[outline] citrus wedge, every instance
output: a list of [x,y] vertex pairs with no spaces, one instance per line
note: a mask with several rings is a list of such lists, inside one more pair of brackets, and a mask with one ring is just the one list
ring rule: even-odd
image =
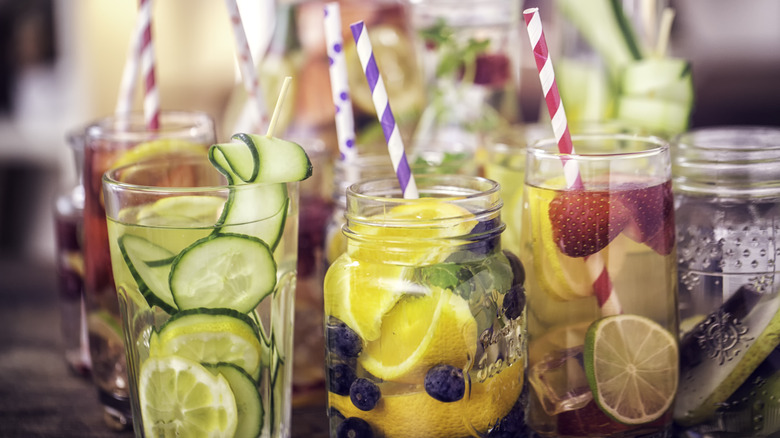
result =
[[374,429],[375,436],[393,436],[411,438],[438,438],[466,436],[475,436],[474,431],[485,432],[507,414],[518,399],[522,388],[523,370],[521,364],[517,363],[481,383],[474,382],[467,390],[464,398],[456,402],[446,403],[436,400],[423,391],[409,394],[383,396],[375,408],[369,411],[361,411],[351,403],[349,396],[342,396],[329,392],[329,404],[346,417],[358,417],[368,422]]
[[198,363],[188,359],[175,356],[148,358],[141,366],[139,378],[139,399],[144,431],[146,437],[171,436],[204,437],[233,437],[237,426],[237,412],[235,399],[227,380],[220,375],[214,375]]
[[427,296],[405,296],[383,317],[380,336],[377,340],[367,343],[358,361],[371,374],[383,380],[410,383],[417,383],[423,379],[428,370],[438,364],[446,364],[461,368],[466,367],[470,359],[475,357],[477,341],[477,323],[470,311],[468,302],[448,290],[432,288]]
[[171,138],[155,140],[139,144],[120,155],[111,167],[118,167],[153,158],[170,155],[193,156],[206,156],[208,149],[206,145],[194,143],[186,140]]
[[586,334],[584,349],[584,362],[586,374],[594,399],[603,412],[616,421],[630,425],[649,423],[661,417],[671,406],[677,390],[679,353],[677,338],[653,320],[637,315],[625,314],[602,318],[591,324]]

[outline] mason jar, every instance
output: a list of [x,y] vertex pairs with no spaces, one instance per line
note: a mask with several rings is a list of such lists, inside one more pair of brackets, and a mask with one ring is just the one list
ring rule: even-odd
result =
[[676,403],[675,419],[686,431],[687,436],[768,436],[780,430],[780,401],[776,395],[780,390],[780,312],[780,297],[776,269],[780,238],[780,129],[765,127],[719,127],[694,130],[678,137],[673,147],[674,179],[681,329],[681,366],[680,389]]
[[525,317],[524,272],[516,255],[501,250],[501,234],[505,227],[500,218],[502,204],[497,183],[483,178],[458,175],[417,175],[418,199],[404,199],[396,178],[360,182],[349,187],[346,193],[345,251],[331,264],[325,278],[326,355],[331,436],[436,437],[457,437],[519,430],[523,420],[521,397],[525,363]]

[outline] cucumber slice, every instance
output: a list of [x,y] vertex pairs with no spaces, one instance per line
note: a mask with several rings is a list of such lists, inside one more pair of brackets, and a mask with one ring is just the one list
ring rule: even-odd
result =
[[301,146],[292,142],[273,137],[239,133],[231,137],[243,143],[233,142],[213,145],[209,152],[210,159],[217,169],[230,178],[232,183],[238,183],[233,179],[237,178],[244,182],[287,182],[304,180],[312,175],[312,166],[309,158]]
[[656,133],[671,135],[686,131],[689,124],[691,106],[675,102],[646,97],[623,96],[618,99],[617,118],[625,123]]
[[256,381],[259,379],[262,367],[263,346],[258,334],[257,326],[248,316],[229,309],[190,309],[180,311],[165,323],[159,330],[156,341],[150,350],[150,355],[155,357],[170,355],[182,356],[198,362],[207,364],[230,363],[242,369]]
[[286,220],[289,203],[286,184],[282,183],[275,184],[255,185],[242,185],[232,190],[222,216],[218,222],[220,224],[232,224],[218,227],[215,232],[220,234],[231,233],[244,234],[256,237],[264,241],[274,251],[281,238]]
[[232,391],[235,399],[237,411],[238,422],[234,438],[255,438],[260,436],[264,418],[264,410],[262,404],[262,400],[258,390],[257,384],[244,370],[229,363],[220,363],[215,365],[209,365],[206,367],[216,375],[220,374],[227,380]]
[[170,289],[168,280],[175,254],[139,236],[125,234],[118,239],[118,246],[131,274],[136,282],[139,290],[150,306],[157,305],[168,313],[176,313],[177,307]]
[[690,63],[684,59],[661,58],[659,59],[647,59],[630,64],[624,70],[622,82],[622,93],[626,95],[652,97],[681,103],[685,105],[692,105],[693,99],[693,87]]
[[595,51],[600,54],[605,61],[613,78],[620,78],[619,74],[624,66],[643,57],[636,38],[632,25],[623,12],[620,0],[557,0],[556,4],[561,12],[578,30]]
[[276,284],[276,264],[271,250],[265,242],[252,236],[233,234],[213,234],[195,242],[179,254],[172,264],[170,276],[170,286],[174,301],[179,309],[210,308],[223,308],[232,309],[245,314],[251,311],[267,296],[272,292]]

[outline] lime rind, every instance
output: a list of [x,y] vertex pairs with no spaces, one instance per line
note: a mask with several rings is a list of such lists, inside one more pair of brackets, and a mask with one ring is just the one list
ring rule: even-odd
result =
[[585,371],[595,402],[606,415],[621,424],[636,425],[649,423],[659,418],[669,410],[674,402],[679,380],[679,352],[677,338],[653,320],[637,315],[626,314],[606,317],[593,322],[586,332],[584,350],[584,363]]

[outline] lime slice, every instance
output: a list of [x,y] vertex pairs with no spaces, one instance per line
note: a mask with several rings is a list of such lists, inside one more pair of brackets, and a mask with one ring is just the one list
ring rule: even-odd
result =
[[203,363],[216,364],[223,362],[232,364],[244,370],[256,381],[260,376],[261,362],[264,351],[255,324],[247,316],[228,309],[196,309],[177,312],[160,330],[156,339],[150,346],[150,356],[178,355]]
[[584,353],[585,372],[595,400],[603,412],[619,423],[632,425],[652,422],[668,411],[674,399],[678,384],[678,368],[679,356],[677,338],[668,331],[650,319],[636,315],[625,314],[607,317],[595,321],[588,329],[585,340]]
[[139,377],[139,399],[144,431],[146,437],[171,436],[204,437],[233,437],[236,430],[238,419],[235,399],[227,380],[220,375],[214,375],[198,363],[182,357],[170,356],[164,357],[149,358],[142,364]]
[[215,224],[220,216],[226,199],[218,196],[174,196],[161,199],[152,204],[144,206],[139,210],[136,219],[140,225],[186,226],[190,227],[201,226],[211,226]]
[[368,372],[380,379],[411,383],[417,383],[421,381],[429,369],[439,364],[446,364],[461,368],[465,368],[470,360],[476,355],[477,335],[477,323],[470,311],[468,302],[449,290],[433,288],[425,296],[405,296],[382,319],[380,336],[377,340],[367,343],[358,361]]
[[186,140],[170,138],[172,139],[161,139],[139,144],[123,153],[113,164],[113,167],[117,167],[162,156],[175,155],[189,156],[193,155],[200,156],[206,156],[208,150],[205,145],[194,143]]

